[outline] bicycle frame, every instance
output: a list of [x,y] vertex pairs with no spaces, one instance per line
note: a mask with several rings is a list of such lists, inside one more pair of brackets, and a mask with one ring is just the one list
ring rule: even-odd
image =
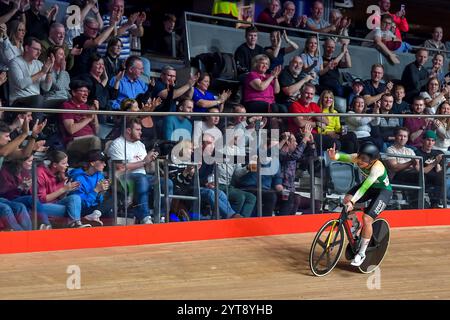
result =
[[339,220],[339,225],[343,225],[344,226],[344,230],[346,234],[348,242],[350,243],[350,245],[352,248],[353,250],[356,246],[356,241],[353,237],[351,230],[351,225],[349,220],[348,219],[348,213],[345,207],[344,207],[338,220]]

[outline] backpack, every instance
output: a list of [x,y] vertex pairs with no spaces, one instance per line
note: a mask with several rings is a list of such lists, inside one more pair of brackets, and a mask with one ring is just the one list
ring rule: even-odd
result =
[[213,79],[230,80],[237,80],[237,69],[233,54],[229,53],[215,52],[213,53],[205,53],[198,55],[194,57],[191,63],[192,66],[196,67],[201,71],[208,72]]

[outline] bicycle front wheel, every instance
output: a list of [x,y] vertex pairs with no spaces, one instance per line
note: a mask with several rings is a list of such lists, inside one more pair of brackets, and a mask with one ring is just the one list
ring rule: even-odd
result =
[[313,274],[317,276],[324,276],[331,272],[339,260],[343,250],[344,240],[344,232],[343,227],[339,222],[339,220],[330,220],[322,226],[316,235],[313,241],[310,252],[309,261],[310,268]]

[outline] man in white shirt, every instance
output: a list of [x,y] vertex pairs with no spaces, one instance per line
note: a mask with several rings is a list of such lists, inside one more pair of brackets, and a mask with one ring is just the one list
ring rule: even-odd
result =
[[23,44],[24,50],[23,55],[15,58],[11,61],[9,73],[10,105],[13,107],[21,105],[34,108],[44,108],[44,99],[41,93],[50,91],[52,83],[52,78],[51,74],[55,58],[53,56],[48,58],[44,64],[38,60],[41,53],[41,45],[38,39],[31,37],[25,39]]
[[[113,141],[107,151],[109,157],[113,160],[125,161],[125,164],[120,164],[116,166],[117,170],[127,171],[127,177],[134,182],[135,186],[134,191],[137,205],[133,211],[135,216],[141,224],[152,224],[152,220],[150,216],[149,199],[149,194],[153,189],[155,176],[146,174],[146,168],[150,163],[155,162],[158,155],[157,151],[153,149],[147,152],[144,144],[140,141],[142,133],[142,127],[139,119],[135,118],[128,118],[126,124],[125,130],[123,135]],[[169,194],[173,194],[173,183],[169,179],[168,183],[169,189]],[[162,180],[162,190],[165,183]]]

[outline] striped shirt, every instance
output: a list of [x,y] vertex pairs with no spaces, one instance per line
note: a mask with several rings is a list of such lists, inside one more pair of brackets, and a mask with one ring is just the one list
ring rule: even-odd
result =
[[[136,29],[137,27],[134,23],[123,35],[119,36],[119,37],[122,42],[123,46],[121,51],[120,58],[122,60],[126,60],[130,55],[130,30]],[[100,45],[97,50],[97,53],[101,56],[105,56],[107,51],[107,41],[106,41]],[[110,26],[110,16],[108,15],[104,15],[103,17],[104,29]],[[128,22],[128,18],[126,16],[122,16],[122,17],[119,23],[117,23],[117,28],[119,28]]]

